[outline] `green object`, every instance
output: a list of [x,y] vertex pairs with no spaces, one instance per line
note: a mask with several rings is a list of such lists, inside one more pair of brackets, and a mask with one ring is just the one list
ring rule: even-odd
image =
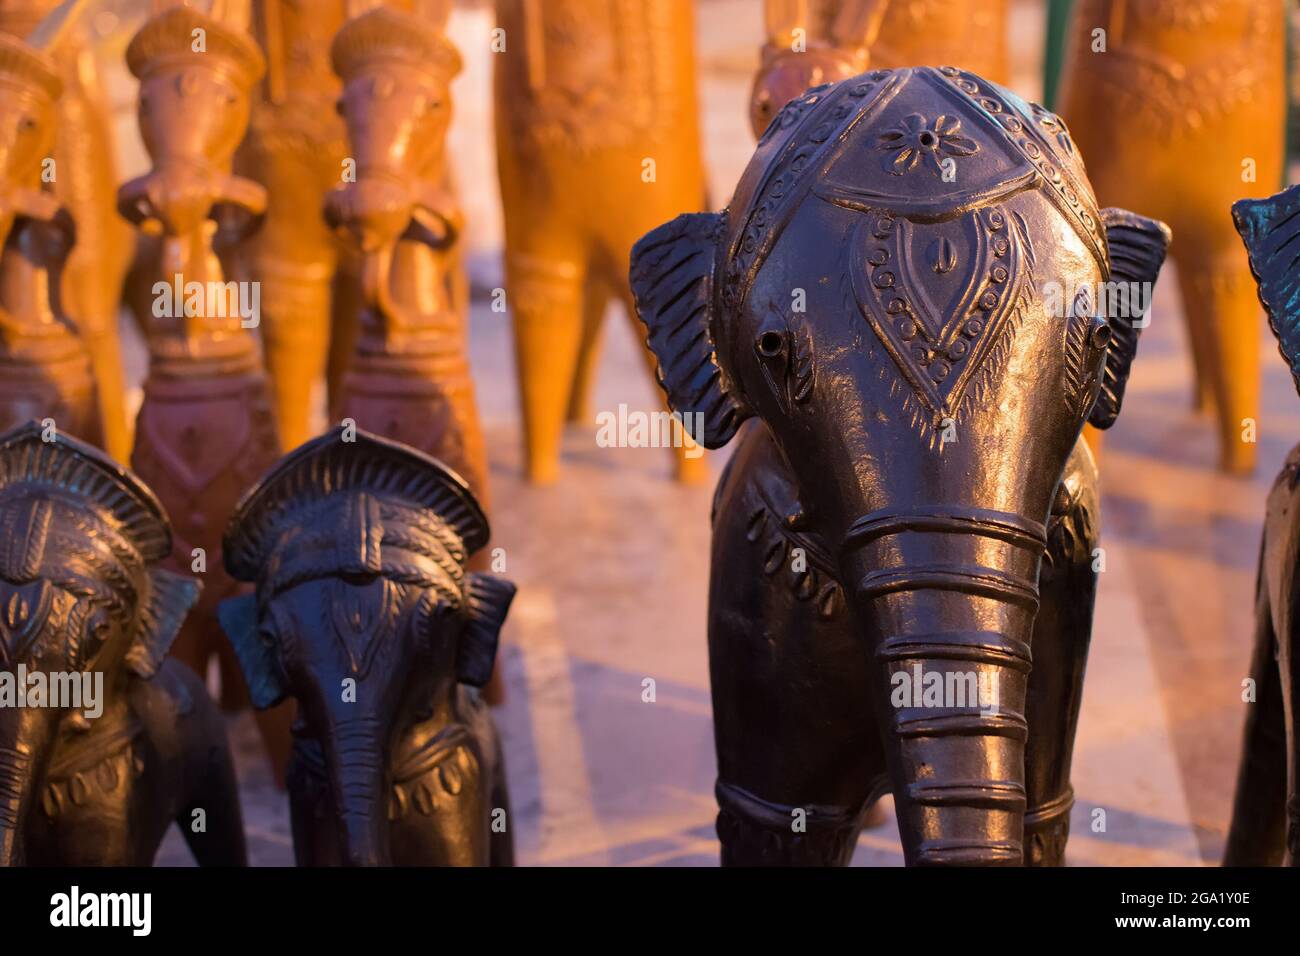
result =
[[1065,50],[1065,39],[1073,0],[1048,0],[1048,7],[1043,84],[1043,105],[1054,111]]

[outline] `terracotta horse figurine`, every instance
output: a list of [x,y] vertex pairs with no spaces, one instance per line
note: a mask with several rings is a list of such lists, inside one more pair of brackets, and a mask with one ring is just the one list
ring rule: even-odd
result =
[[[238,666],[222,638],[215,607],[239,588],[222,570],[220,534],[239,496],[278,455],[279,449],[268,384],[251,330],[257,321],[256,284],[225,283],[218,250],[228,249],[255,227],[266,203],[264,189],[231,173],[232,157],[247,124],[251,91],[264,69],[262,54],[245,31],[248,10],[234,3],[215,5],[213,17],[188,7],[167,7],[147,21],[131,42],[126,55],[131,72],[140,79],[140,127],[154,168],[120,188],[121,213],[162,238],[162,272],[153,288],[153,322],[149,337],[150,361],[131,466],[154,488],[174,518],[178,547],[171,567],[204,580],[204,595],[180,636],[174,654],[202,674],[214,656],[220,661],[224,703],[232,707],[246,703]],[[289,715],[279,713],[259,718],[278,776],[287,757]]]
[[357,175],[328,196],[325,219],[346,236],[361,256],[362,300],[359,334],[334,417],[351,418],[364,428],[436,456],[464,475],[480,502],[487,498],[486,459],[470,372],[465,317],[452,303],[447,275],[462,228],[462,215],[452,195],[444,189],[445,139],[451,117],[450,82],[461,66],[460,56],[442,33],[447,4],[423,4],[419,17],[381,6],[349,21],[336,36],[331,56],[344,86],[339,108],[347,124]]
[[8,428],[32,419],[49,420],[55,427],[97,444],[101,439],[100,417],[90,357],[83,340],[61,307],[59,278],[75,237],[73,219],[52,194],[42,191],[42,175],[55,140],[59,98],[63,84],[51,53],[65,38],[84,0],[63,4],[24,41],[0,32],[0,81],[6,93],[0,100],[0,428]]
[[[107,104],[107,94],[81,13],[90,5],[86,2],[62,3],[58,0],[0,0],[0,32],[20,39],[35,38],[57,70],[63,89],[56,103],[54,144],[45,156],[54,161],[47,176],[55,198],[67,208],[76,225],[76,242],[62,268],[60,303],[85,341],[93,368],[106,451],[123,462],[130,454],[130,437],[125,410],[126,395],[117,326],[123,281],[131,257],[130,228],[116,212],[117,175],[111,113]],[[57,43],[51,44],[50,26],[60,22]]]

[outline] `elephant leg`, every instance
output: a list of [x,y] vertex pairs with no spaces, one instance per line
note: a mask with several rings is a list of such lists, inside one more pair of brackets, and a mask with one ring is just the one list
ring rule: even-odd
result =
[[1025,750],[1026,806],[1024,829],[1025,864],[1031,866],[1061,866],[1063,862],[1074,796],[1070,781],[1070,769],[1091,634],[1097,579],[1093,555],[1098,539],[1099,505],[1096,470],[1087,444],[1081,440],[1070,458],[1051,511],[1048,527],[1048,546],[1039,577],[1040,605],[1032,637],[1033,668],[1028,681],[1026,716],[1029,732]]
[[515,335],[516,359],[520,382],[519,392],[525,439],[525,472],[530,481],[541,484],[553,482],[558,476],[563,427],[582,340],[583,312],[582,298],[586,275],[586,263],[575,258],[549,258],[517,252],[507,252],[507,276]]
[[314,434],[312,399],[315,387],[325,377],[330,344],[330,267],[320,262],[302,263],[275,260],[268,257],[255,259],[262,287],[263,345],[283,448],[294,449]]
[[1219,435],[1221,469],[1231,473],[1248,473],[1255,467],[1260,373],[1258,335],[1260,310],[1244,249],[1227,234],[1221,242],[1210,240],[1201,245],[1186,245],[1177,256],[1191,338],[1199,341],[1209,367],[1209,377]]
[[1261,561],[1256,603],[1255,636],[1251,667],[1256,698],[1248,707],[1231,822],[1223,862],[1223,866],[1276,866],[1282,863],[1286,845],[1287,769],[1287,734],[1276,638],[1267,586],[1263,580],[1264,569]]
[[758,426],[745,432],[719,488],[715,511],[709,610],[709,657],[719,775],[715,791],[719,807],[717,826],[723,865],[847,865],[869,801],[886,789],[885,758],[869,692],[869,659],[839,584],[829,572],[819,544],[790,532],[785,518],[799,509],[798,500],[765,428]]
[[[1297,719],[1300,715],[1300,629],[1294,620],[1290,620],[1288,631],[1279,642],[1277,661],[1283,711],[1283,722],[1289,747],[1286,786],[1286,855],[1283,865],[1300,868],[1300,734],[1297,730]],[[1296,594],[1300,579],[1294,568],[1288,594]]]
[[592,417],[591,397],[603,339],[604,316],[611,298],[611,292],[602,280],[592,274],[589,278],[583,297],[583,329],[577,364],[570,390],[565,420],[570,424],[590,422]]
[[[236,773],[232,761],[223,720],[217,710],[205,703],[189,719],[197,725],[189,731],[188,757],[194,765],[186,774],[189,784],[175,819],[197,864],[201,866],[248,866],[247,849]],[[202,811],[203,827],[196,827],[197,811]]]

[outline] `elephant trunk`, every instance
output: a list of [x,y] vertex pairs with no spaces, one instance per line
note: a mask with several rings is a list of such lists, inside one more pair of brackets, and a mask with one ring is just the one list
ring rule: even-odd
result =
[[333,788],[339,810],[341,861],[344,866],[391,866],[386,803],[384,748],[374,721],[363,718],[336,725],[329,739],[327,754]]
[[1020,865],[1023,861],[1023,822],[1026,802],[1024,753],[1027,731],[1025,713],[1032,627],[1038,603],[1037,577],[1045,540],[1043,525],[1014,515],[966,508],[940,511],[876,513],[858,522],[850,534],[845,573],[856,586],[856,601],[869,628],[887,757],[895,785],[895,806],[908,865]]
[[42,720],[36,719],[28,712],[16,711],[29,719],[16,720],[15,726],[0,728],[0,867],[23,865],[25,861],[22,835],[27,813],[36,787],[37,765],[33,755],[43,753],[48,731]]

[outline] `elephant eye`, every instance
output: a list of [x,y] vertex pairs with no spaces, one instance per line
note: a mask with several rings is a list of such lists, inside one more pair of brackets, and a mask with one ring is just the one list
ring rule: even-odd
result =
[[779,357],[785,349],[785,337],[780,331],[768,330],[760,334],[755,341],[755,350],[759,356],[768,359]]
[[1105,317],[1099,315],[1094,317],[1089,335],[1091,344],[1095,348],[1104,350],[1109,343],[1112,336],[1112,330],[1110,324]]

